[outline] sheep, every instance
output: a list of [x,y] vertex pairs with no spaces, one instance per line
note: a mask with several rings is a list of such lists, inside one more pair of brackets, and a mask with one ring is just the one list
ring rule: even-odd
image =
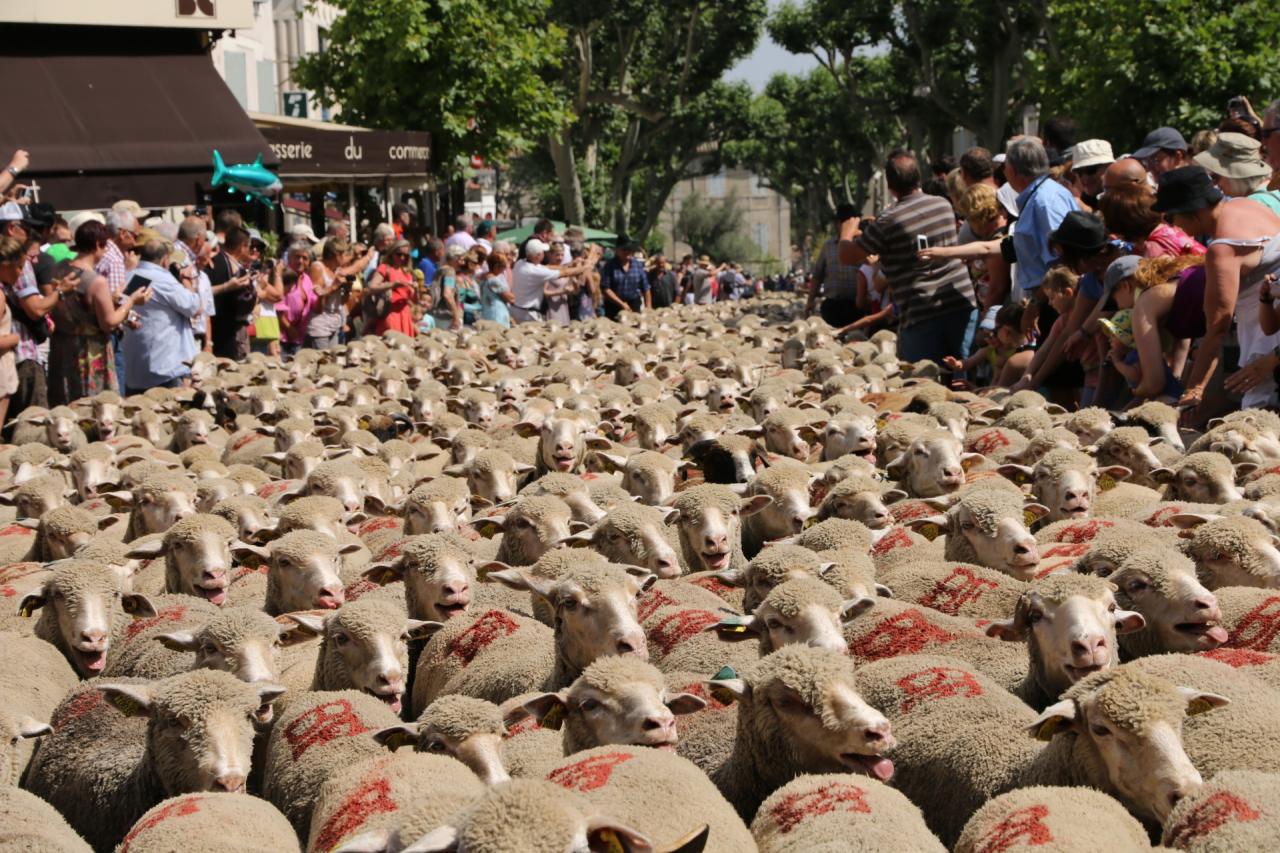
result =
[[857,851],[861,853],[890,850],[906,853],[944,853],[944,846],[928,829],[919,808],[898,791],[876,780],[845,773],[800,775],[770,795],[761,805],[750,828],[761,853],[801,853],[821,849]]
[[465,477],[471,493],[493,504],[508,502],[516,497],[520,478],[534,470],[533,466],[516,461],[506,452],[497,448],[480,450],[468,461],[445,468],[444,473],[451,476]]
[[405,499],[401,512],[405,522],[403,531],[406,536],[434,533],[458,532],[471,518],[470,490],[462,480],[450,477],[441,477],[415,488]]
[[51,510],[72,504],[70,498],[74,497],[76,493],[74,489],[68,487],[62,476],[57,474],[46,474],[30,478],[17,485],[12,492],[4,496],[4,503],[13,505],[15,509],[15,518],[19,520],[30,518],[38,519]]
[[1025,504],[1020,496],[998,489],[970,489],[942,516],[932,516],[914,521],[911,525],[927,535],[941,531],[946,532],[945,559],[971,563],[995,569],[1020,580],[1033,579],[1040,560],[1038,544],[1026,528],[1050,511],[1040,503]]
[[717,740],[733,739],[733,750],[722,765],[701,767],[742,817],[749,818],[769,794],[802,773],[855,771],[885,781],[893,775],[893,763],[882,755],[896,744],[887,719],[860,697],[853,662],[840,652],[791,644],[763,658],[742,674],[722,672],[707,683],[720,701],[736,700],[739,704],[737,733],[715,732]]
[[995,422],[995,426],[1001,428],[1018,432],[1028,439],[1033,439],[1036,435],[1049,431],[1053,426],[1053,419],[1045,409],[1031,406],[1011,409]]
[[527,422],[516,424],[515,431],[523,437],[539,436],[539,442],[536,463],[537,476],[553,471],[568,473],[581,472],[585,453],[589,449],[607,450],[611,445],[607,440],[593,432],[596,424],[580,413],[562,411],[546,419],[540,426]]
[[235,527],[238,538],[243,541],[252,541],[258,538],[261,531],[274,531],[276,524],[270,505],[266,500],[256,495],[237,494],[218,501],[207,512],[212,515],[221,517]]
[[1244,495],[1236,485],[1237,470],[1226,457],[1219,453],[1205,451],[1186,455],[1171,467],[1155,469],[1151,477],[1158,482],[1168,483],[1166,496],[1170,499],[1212,504],[1222,504],[1242,499]]
[[126,853],[164,853],[178,847],[191,853],[213,853],[220,850],[300,852],[297,837],[286,818],[268,802],[248,794],[198,793],[178,796],[163,801],[142,815],[118,848]]
[[666,526],[667,519],[675,516],[678,511],[670,508],[660,508],[636,504],[623,504],[614,508],[589,529],[570,536],[564,542],[572,546],[592,548],[611,562],[642,566],[661,578],[674,578],[687,571],[689,566],[681,561],[677,548],[676,533]]
[[757,467],[763,467],[767,461],[756,440],[740,435],[714,435],[691,444],[685,452],[685,458],[702,470],[704,482],[723,484],[748,483],[754,478]]
[[[322,784],[314,806],[307,849],[316,853],[342,848],[344,841],[390,831],[409,813],[424,817],[423,810],[433,810],[436,821],[446,819],[484,794],[485,787],[467,768],[452,758],[407,752],[367,758],[349,767],[341,768]],[[377,796],[378,808],[365,807],[371,796]]]
[[756,426],[740,430],[740,434],[755,438],[763,439],[765,448],[769,452],[803,461],[810,455],[810,444],[818,440],[827,423],[823,413],[805,409],[783,407],[771,412]]
[[614,454],[597,453],[596,457],[607,462],[607,469],[622,471],[621,486],[642,503],[651,506],[661,505],[669,500],[675,492],[675,477],[681,467],[680,463],[665,454],[646,450],[642,450],[624,457]]
[[1190,453],[1205,451],[1217,452],[1225,456],[1233,463],[1250,463],[1260,466],[1273,464],[1280,459],[1280,437],[1248,421],[1239,420],[1225,422],[1208,430],[1187,448]]
[[592,488],[593,480],[584,479],[595,475],[576,475],[551,472],[537,479],[521,490],[521,496],[551,496],[559,498],[570,508],[574,521],[589,525],[594,523],[604,516],[605,511],[593,498]]
[[675,411],[665,404],[656,403],[640,406],[623,419],[629,421],[635,433],[637,445],[645,450],[660,451],[677,432],[677,416]]
[[1204,521],[1202,516],[1184,514],[1174,517],[1173,522],[1180,527],[1193,527],[1191,538],[1185,541],[1185,551],[1196,561],[1196,565],[1210,589],[1232,586],[1245,586],[1280,589],[1280,552],[1272,535],[1261,523],[1251,518],[1241,516],[1220,518]]
[[913,497],[934,497],[955,491],[965,484],[965,470],[986,460],[981,454],[961,452],[961,442],[948,432],[940,430],[928,430],[915,435],[901,454],[886,462],[886,470],[890,476],[898,480],[901,488]]
[[495,559],[513,566],[526,566],[532,564],[545,552],[570,536],[573,531],[571,526],[572,514],[568,506],[558,498],[547,496],[520,497],[501,516],[490,516],[474,519],[471,525],[483,534],[491,535],[499,530],[503,533]]
[[1075,850],[1111,848],[1122,850],[1147,850],[1149,846],[1146,830],[1113,797],[1087,788],[1032,786],[1003,794],[988,802],[969,819],[955,846],[955,853],[977,853],[988,850],[1028,850],[1052,844],[1048,849]]
[[0,659],[0,696],[4,697],[0,710],[0,788],[18,784],[26,769],[34,749],[34,739],[51,731],[48,723],[55,708],[65,694],[71,691],[79,681],[76,674],[53,646],[39,639],[0,632],[0,641],[6,653]]
[[1271,653],[1280,651],[1280,636],[1272,624],[1273,615],[1280,604],[1280,596],[1273,591],[1249,587],[1222,587],[1214,591],[1221,615],[1221,625],[1228,630],[1228,637],[1225,647]]
[[398,554],[392,559],[371,564],[364,572],[365,577],[380,585],[402,581],[409,615],[416,619],[445,622],[466,612],[473,601],[476,572],[473,555],[458,536],[444,534],[427,534],[403,539]]
[[994,619],[1003,617],[1013,611],[1019,598],[1027,589],[1027,584],[1002,572],[969,563],[948,561],[904,564],[877,574],[878,580],[890,589],[898,600],[920,604],[951,616]]
[[745,556],[749,559],[759,553],[765,542],[799,533],[815,512],[809,505],[809,488],[814,477],[806,468],[796,465],[778,465],[764,470],[754,478],[747,488],[747,496],[766,496],[773,499],[759,511],[744,518],[742,525],[742,545]]
[[257,558],[267,564],[267,587],[263,609],[272,616],[311,608],[334,609],[342,605],[345,599],[344,586],[339,576],[341,555],[358,551],[361,546],[354,543],[338,544],[329,535],[312,530],[293,530],[265,547],[240,543],[232,549],[235,556],[242,560]]
[[439,696],[457,692],[499,703],[526,692],[558,690],[569,685],[594,659],[607,654],[633,655],[647,660],[648,646],[636,614],[636,596],[652,579],[652,575],[633,576],[617,565],[589,562],[568,569],[556,578],[543,578],[521,569],[491,571],[485,578],[540,597],[555,614],[554,629],[514,613],[496,609],[450,621],[427,642],[419,659],[413,687],[413,708],[424,708]]
[[224,672],[201,670],[154,682],[126,681],[96,682],[70,694],[53,714],[53,730],[33,759],[26,784],[28,789],[52,803],[96,850],[110,847],[120,840],[143,813],[166,796],[203,791],[243,792],[250,771],[254,726],[260,712],[284,691],[278,684],[247,684]]
[[38,609],[42,611],[34,629],[35,637],[53,644],[82,677],[88,678],[98,674],[105,668],[113,642],[126,625],[125,616],[150,617],[157,615],[152,602],[144,595],[121,591],[121,581],[117,572],[110,567],[78,560],[69,560],[58,564],[38,588],[26,594],[19,603],[19,613],[28,617]]
[[306,692],[292,696],[288,706],[279,716],[268,737],[265,751],[262,796],[282,812],[301,837],[308,833],[313,811],[326,779],[366,758],[384,756],[384,749],[369,734],[399,723],[397,717],[385,703],[355,689],[332,692]]
[[1111,466],[1099,469],[1092,458],[1074,450],[1056,449],[1044,454],[1034,466],[1002,465],[998,471],[1018,483],[1030,482],[1035,499],[1049,509],[1043,520],[1051,522],[1088,517],[1099,488],[1109,490],[1118,481],[1128,476],[1130,471],[1122,466]]
[[162,533],[176,522],[195,513],[196,488],[193,482],[183,475],[165,472],[151,475],[134,489],[131,496],[132,507],[125,539],[129,541],[151,533]]
[[136,559],[164,557],[165,577],[163,591],[199,597],[219,606],[226,602],[232,575],[232,548],[244,546],[237,538],[237,531],[224,519],[216,515],[198,514],[183,519],[169,527],[161,537],[138,543],[129,551],[129,556]]
[[1246,770],[1224,770],[1215,775],[1195,794],[1180,801],[1165,822],[1162,839],[1163,847],[1197,853],[1224,853],[1241,850],[1261,850],[1269,847],[1280,832],[1277,816],[1280,812],[1280,779],[1275,774]]
[[0,785],[0,847],[16,851],[47,851],[51,853],[91,853],[92,848],[76,833],[54,807],[41,798],[14,785]]
[[1110,413],[1100,407],[1086,407],[1069,414],[1061,425],[1077,436],[1083,446],[1095,445],[1099,440],[1115,426]]
[[744,618],[733,616],[722,619],[718,627],[723,634],[759,635],[759,651],[762,656],[786,645],[798,644],[844,651],[846,645],[842,631],[843,623],[858,616],[875,605],[876,598],[861,591],[850,597],[845,597],[828,583],[813,577],[801,576],[782,582],[767,593],[752,615]]
[[29,555],[34,560],[45,562],[69,558],[105,530],[113,526],[118,519],[114,516],[97,517],[79,507],[65,506],[47,512],[42,516],[36,529],[36,538]]
[[[499,707],[489,701],[451,693],[435,700],[419,716],[416,722],[392,726],[374,733],[374,739],[392,751],[407,746],[418,752],[446,755],[461,762],[488,786],[510,779],[505,762],[509,752],[508,730]],[[555,734],[555,760],[560,757],[560,736]]]
[[68,457],[67,467],[74,486],[81,500],[88,500],[96,496],[101,489],[115,484],[119,476],[115,452],[111,447],[103,443],[95,442],[77,450]]
[[819,504],[815,518],[819,521],[834,518],[855,520],[872,530],[882,530],[891,526],[895,520],[887,504],[908,497],[903,491],[867,477],[853,476],[834,483]]
[[1155,488],[1160,484],[1150,475],[1157,469],[1164,467],[1151,446],[1160,440],[1150,437],[1144,429],[1139,427],[1117,427],[1106,434],[1095,444],[1095,455],[1099,466],[1120,465],[1129,469],[1132,473],[1128,479],[1130,483]]
[[692,572],[742,571],[747,561],[741,546],[741,518],[760,511],[773,499],[767,495],[758,495],[741,499],[729,488],[721,485],[704,484],[679,492],[670,503],[676,513],[670,520],[677,530],[683,564]]

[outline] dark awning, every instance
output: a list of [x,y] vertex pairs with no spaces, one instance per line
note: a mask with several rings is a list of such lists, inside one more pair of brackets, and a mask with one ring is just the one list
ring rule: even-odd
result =
[[356,178],[410,177],[427,178],[430,169],[431,140],[428,132],[373,130],[343,126],[327,127],[324,123],[255,114],[254,120],[280,162],[279,173],[283,177]]
[[5,91],[6,119],[0,123],[0,149],[4,154],[23,147],[31,153],[31,169],[21,180],[39,184],[39,199],[64,210],[107,207],[125,197],[151,208],[197,203],[200,191],[211,179],[213,150],[218,148],[227,164],[252,162],[260,153],[269,166],[278,165],[272,151],[217,73],[206,53],[175,55],[110,55],[0,56],[0,78],[10,82]]

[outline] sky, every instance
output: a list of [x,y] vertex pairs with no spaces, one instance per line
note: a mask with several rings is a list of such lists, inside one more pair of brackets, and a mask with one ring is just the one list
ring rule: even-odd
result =
[[[758,92],[763,90],[764,86],[772,75],[779,72],[802,73],[816,66],[818,62],[812,56],[791,54],[771,40],[767,32],[763,32],[755,50],[752,54],[740,62],[727,73],[726,78],[732,81],[746,81]],[[780,0],[769,0],[770,10],[782,4]]]

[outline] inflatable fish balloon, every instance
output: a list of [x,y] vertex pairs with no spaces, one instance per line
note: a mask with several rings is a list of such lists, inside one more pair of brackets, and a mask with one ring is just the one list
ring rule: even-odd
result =
[[270,196],[280,193],[282,186],[278,176],[262,165],[262,157],[260,153],[253,164],[237,164],[228,166],[224,162],[219,151],[213,150],[213,170],[212,187],[225,186],[234,191],[243,192],[248,200],[256,199],[263,202],[269,207],[273,206]]

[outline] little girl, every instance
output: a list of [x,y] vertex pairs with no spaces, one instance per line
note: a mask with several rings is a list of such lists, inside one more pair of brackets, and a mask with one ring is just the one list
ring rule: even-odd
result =
[[943,364],[954,372],[972,371],[984,363],[988,366],[995,386],[1007,387],[1017,381],[1025,372],[1034,356],[1035,346],[1027,332],[1022,329],[1025,310],[1025,304],[1011,303],[999,308],[995,322],[996,327],[993,341],[963,361],[953,356],[945,356]]

